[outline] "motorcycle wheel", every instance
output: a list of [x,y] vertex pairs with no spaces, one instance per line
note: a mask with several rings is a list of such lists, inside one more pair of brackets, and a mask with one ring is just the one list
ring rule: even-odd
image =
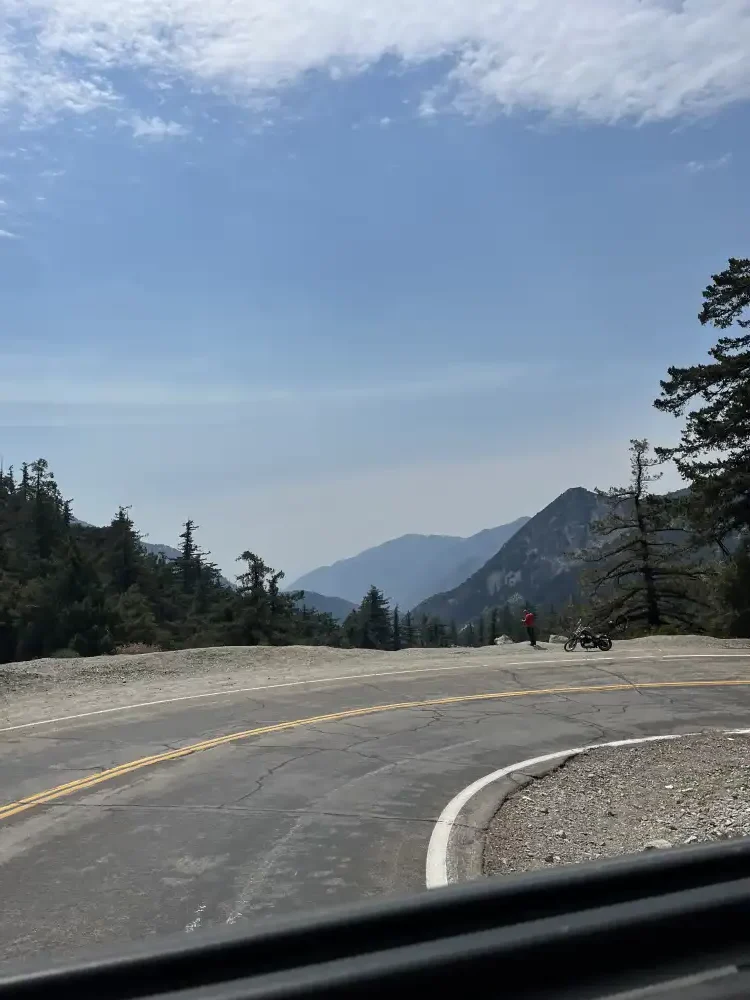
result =
[[612,640],[607,636],[600,636],[597,641],[600,650],[605,651],[611,650],[612,646]]
[[572,638],[568,639],[564,645],[564,650],[570,652],[575,650],[577,645],[577,640]]

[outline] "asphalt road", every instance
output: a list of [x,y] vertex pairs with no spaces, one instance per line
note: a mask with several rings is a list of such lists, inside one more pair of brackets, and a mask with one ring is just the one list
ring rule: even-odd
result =
[[468,666],[466,672],[384,676],[364,681],[313,682],[307,687],[215,697],[0,733],[0,888],[0,957],[2,961],[70,956],[99,942],[111,946],[155,934],[198,933],[205,927],[249,921],[391,893],[424,891],[425,853],[435,819],[453,794],[489,771],[535,755],[597,741],[706,728],[750,726],[750,655],[603,659],[601,654],[563,665],[534,663],[512,669],[495,666],[489,651],[487,666]]

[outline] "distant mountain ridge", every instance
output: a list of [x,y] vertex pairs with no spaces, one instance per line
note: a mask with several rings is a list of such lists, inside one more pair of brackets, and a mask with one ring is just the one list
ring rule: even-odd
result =
[[306,590],[302,599],[297,602],[299,608],[305,607],[311,610],[329,614],[338,621],[343,622],[349,613],[356,608],[355,603],[339,597],[325,595]]
[[455,587],[478,569],[510,538],[528,521],[526,516],[512,522],[482,531],[468,537],[437,535],[409,534],[393,539],[329,566],[320,567],[300,577],[287,589],[311,591],[323,595],[333,595],[358,604],[369,587],[374,584],[382,590],[393,604],[397,604],[403,609],[409,609],[437,592]]
[[581,564],[570,554],[588,546],[592,540],[591,524],[604,514],[603,502],[596,494],[581,487],[575,487],[566,491],[522,526],[487,562],[456,587],[434,595],[422,602],[414,609],[415,615],[437,616],[446,621],[455,620],[459,626],[479,616],[486,608],[517,603],[527,603],[536,607],[566,602],[577,590]]

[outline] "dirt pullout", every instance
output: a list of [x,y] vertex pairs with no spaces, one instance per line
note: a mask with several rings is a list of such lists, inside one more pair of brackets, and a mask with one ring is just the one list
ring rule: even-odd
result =
[[526,871],[661,848],[750,835],[750,739],[746,735],[714,733],[624,747],[596,749],[571,758],[554,771],[530,783],[505,800],[490,824],[484,847],[484,873],[490,875]]
[[86,658],[49,658],[0,665],[0,728],[46,719],[146,702],[271,685],[340,678],[351,679],[373,673],[467,666],[496,666],[529,661],[573,663],[585,660],[608,662],[614,657],[660,655],[750,649],[749,641],[682,636],[615,642],[611,654],[577,652],[566,654],[560,645],[540,643],[533,649],[526,643],[476,648],[410,649],[397,652],[335,649],[317,646],[259,647],[231,646],[131,655],[115,655]]

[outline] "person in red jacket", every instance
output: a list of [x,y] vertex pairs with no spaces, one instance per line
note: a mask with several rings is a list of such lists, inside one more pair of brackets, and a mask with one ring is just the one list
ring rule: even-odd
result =
[[522,621],[527,630],[527,632],[531,646],[535,648],[536,644],[535,615],[530,610],[525,609],[523,613]]

